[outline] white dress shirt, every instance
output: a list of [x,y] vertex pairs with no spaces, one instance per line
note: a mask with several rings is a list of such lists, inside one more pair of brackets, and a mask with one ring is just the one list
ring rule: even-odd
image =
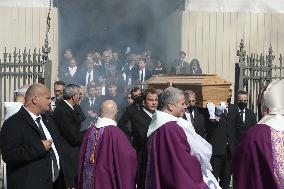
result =
[[93,69],[91,72],[87,72],[86,77],[86,86],[88,84],[89,80],[88,81],[89,78],[89,74],[90,76],[90,81],[93,81],[94,80],[93,75]]
[[72,76],[70,77],[73,77],[77,70],[77,66],[73,67],[72,69],[72,67],[68,67],[70,75]]
[[[42,126],[46,139],[52,139],[52,138],[49,132],[42,119],[40,119],[40,122]],[[54,144],[54,143],[53,141],[51,146],[55,155],[56,159],[56,162],[59,170],[60,170],[59,157],[57,150]],[[37,116],[24,107],[28,112],[38,127],[38,125],[36,121],[37,118],[42,116]],[[53,165],[52,167],[52,172],[53,170]]]

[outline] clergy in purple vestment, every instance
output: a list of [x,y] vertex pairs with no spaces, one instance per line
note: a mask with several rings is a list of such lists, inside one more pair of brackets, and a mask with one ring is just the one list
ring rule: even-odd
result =
[[241,139],[239,144],[234,151],[233,160],[234,189],[284,189],[284,103],[283,99],[284,89],[284,80],[275,80],[269,84],[263,95],[263,106],[268,113],[259,122],[259,123],[247,131]]
[[117,106],[114,101],[110,100],[102,102],[101,109],[101,118],[98,118],[97,122],[88,131],[81,146],[80,154],[78,178],[79,189],[135,189],[135,179],[137,168],[137,159],[135,150],[130,144],[127,138],[121,130],[117,127],[117,123],[114,121],[117,114]]
[[148,155],[146,173],[146,178],[145,189],[208,189],[207,185],[203,180],[200,163],[196,156],[192,155],[190,145],[188,142],[187,137],[182,127],[177,124],[178,118],[179,117],[183,116],[186,106],[183,92],[176,88],[170,87],[165,89],[161,96],[161,103],[162,111],[157,111],[154,115],[147,134],[148,138],[147,147]]

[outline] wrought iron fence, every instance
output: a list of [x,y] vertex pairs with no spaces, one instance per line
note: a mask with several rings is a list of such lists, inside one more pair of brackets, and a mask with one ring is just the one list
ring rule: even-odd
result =
[[271,44],[267,55],[252,53],[248,56],[245,49],[244,40],[242,39],[237,52],[237,56],[239,57],[238,63],[235,64],[235,91],[241,90],[245,90],[248,94],[248,102],[249,108],[253,110],[260,119],[261,113],[261,108],[258,99],[259,99],[259,95],[262,89],[273,80],[278,78],[283,79],[284,78],[283,71],[284,67],[283,66],[283,58],[281,53],[279,56],[278,61],[274,61],[276,56],[273,54],[273,50]]
[[[44,64],[43,57],[40,49],[36,49],[32,50],[26,48],[22,50],[15,48],[12,53],[8,52],[5,47],[2,59],[0,57],[0,97],[2,102],[7,101],[14,101],[14,91],[20,87],[27,84],[38,83],[36,82],[43,83],[50,85],[47,81],[50,81],[51,63],[49,60],[48,64]],[[2,103],[0,103],[1,119],[2,121]],[[43,78],[47,78],[46,82]]]

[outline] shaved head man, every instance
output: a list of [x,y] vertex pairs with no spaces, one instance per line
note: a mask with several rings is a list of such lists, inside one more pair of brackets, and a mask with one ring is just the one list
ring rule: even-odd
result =
[[101,117],[103,117],[115,120],[115,119],[117,115],[117,107],[116,103],[112,100],[107,100],[103,102],[101,106]]
[[19,189],[27,189],[34,188],[49,189],[67,187],[74,188],[75,184],[70,179],[69,173],[61,163],[61,157],[56,130],[52,120],[44,113],[49,111],[51,100],[49,89],[45,86],[41,84],[32,84],[27,90],[25,97],[25,103],[18,112],[6,120],[3,124],[0,135],[0,146],[4,161],[7,163],[7,184],[8,188]]
[[32,84],[28,89],[25,96],[25,107],[32,112],[37,115],[39,115],[48,111],[49,111],[51,102],[51,98],[49,90],[47,87],[41,84]]
[[117,126],[115,121],[117,113],[117,104],[112,100],[105,100],[101,106],[101,117],[99,117],[96,123],[87,132],[81,146],[79,166],[79,180],[78,178],[79,189],[87,189],[91,188],[96,189],[102,189],[100,188],[109,189],[116,188],[131,189],[135,188],[136,166],[137,166],[136,153],[128,141],[127,137],[124,134]]

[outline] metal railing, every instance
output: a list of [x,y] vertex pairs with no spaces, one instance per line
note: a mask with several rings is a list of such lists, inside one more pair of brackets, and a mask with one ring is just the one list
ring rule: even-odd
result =
[[272,46],[270,45],[267,55],[252,53],[248,56],[245,49],[244,40],[242,39],[237,52],[237,55],[239,58],[238,62],[235,65],[235,93],[239,90],[245,90],[248,94],[248,102],[249,108],[253,110],[260,119],[260,105],[258,101],[261,90],[274,79],[284,79],[283,71],[284,67],[283,66],[283,58],[280,53],[278,60],[280,61],[275,61],[275,56],[273,52]]

